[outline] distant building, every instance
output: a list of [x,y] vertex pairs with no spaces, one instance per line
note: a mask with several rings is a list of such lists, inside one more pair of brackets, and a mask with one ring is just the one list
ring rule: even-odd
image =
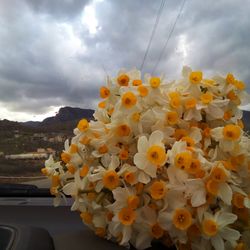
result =
[[47,153],[55,155],[56,152],[57,151],[51,148],[46,148]]
[[37,152],[40,153],[46,153],[46,150],[43,148],[37,148]]
[[48,154],[47,153],[43,153],[33,152],[35,153],[30,153],[16,154],[6,155],[5,158],[8,159],[46,159],[48,158]]

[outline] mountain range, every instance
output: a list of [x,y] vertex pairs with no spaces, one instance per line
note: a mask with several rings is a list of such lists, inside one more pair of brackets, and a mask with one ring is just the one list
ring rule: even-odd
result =
[[[8,130],[12,129],[16,130],[19,129],[25,131],[31,131],[31,130],[35,132],[42,131],[54,132],[65,131],[65,130],[69,131],[74,129],[80,119],[85,118],[89,120],[93,119],[94,110],[90,109],[85,109],[74,107],[70,107],[66,106],[59,109],[55,116],[49,117],[40,122],[36,121],[21,122],[17,122],[6,120],[0,120],[0,131]],[[245,131],[250,131],[250,111],[243,111],[243,120],[245,127]]]
[[0,130],[8,129],[20,130],[25,131],[44,132],[48,131],[49,132],[57,132],[67,130],[73,130],[76,126],[79,120],[83,118],[85,118],[89,120],[93,119],[93,116],[94,110],[90,109],[84,109],[66,106],[59,109],[55,116],[49,117],[40,122],[38,121],[18,122],[10,121],[6,119],[2,120],[0,120]]

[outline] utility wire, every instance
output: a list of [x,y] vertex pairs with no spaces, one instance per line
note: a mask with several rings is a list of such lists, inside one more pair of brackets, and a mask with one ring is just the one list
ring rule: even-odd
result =
[[181,5],[180,9],[175,21],[169,34],[166,41],[164,46],[160,53],[159,57],[153,69],[152,74],[153,75],[158,66],[159,62],[160,62],[165,50],[172,35],[178,20],[184,7],[186,0],[183,0],[182,4]]
[[151,44],[157,28],[161,14],[162,14],[162,11],[166,2],[166,0],[162,0],[161,3],[160,7],[157,14],[155,22],[153,28],[149,41],[149,43],[148,43],[146,51],[144,55],[142,63],[140,67],[141,72],[142,70],[147,57]]

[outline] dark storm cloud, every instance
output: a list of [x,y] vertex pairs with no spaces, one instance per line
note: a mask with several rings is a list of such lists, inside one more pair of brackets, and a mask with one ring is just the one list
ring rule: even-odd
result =
[[[59,0],[51,1],[47,0],[39,1],[28,0],[24,1],[14,1],[2,0],[0,4],[0,44],[1,48],[0,59],[0,105],[7,106],[9,110],[30,112],[38,114],[49,110],[50,106],[62,106],[69,105],[89,108],[94,105],[98,96],[98,87],[104,84],[105,70],[110,74],[114,75],[122,67],[129,69],[135,67],[139,68],[141,64],[161,1],[146,0],[142,1],[103,1]],[[239,4],[234,0],[209,1],[187,0],[172,36],[159,64],[156,73],[164,72],[168,77],[179,75],[183,64],[191,65],[195,69],[202,69],[208,74],[220,72],[224,74],[231,72],[250,85],[250,73],[248,69],[250,62],[249,51],[250,31],[250,23],[247,18],[250,10],[250,3]],[[157,61],[180,8],[182,1],[168,0],[165,5],[143,72],[151,72]],[[90,13],[85,18],[83,24],[83,18],[88,9]],[[94,27],[93,14],[98,22]]]
[[64,19],[65,20],[74,18],[79,15],[84,7],[91,0],[41,0],[26,0],[26,3],[39,15],[42,13],[49,15],[50,15],[54,18]]

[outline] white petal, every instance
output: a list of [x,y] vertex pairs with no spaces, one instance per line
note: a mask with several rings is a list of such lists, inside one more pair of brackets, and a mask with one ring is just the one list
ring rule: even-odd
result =
[[113,155],[111,159],[111,161],[109,169],[111,169],[115,170],[119,165],[120,164],[119,157]]
[[164,137],[163,133],[161,131],[157,130],[155,131],[150,135],[149,142],[149,146],[161,143]]
[[147,174],[142,171],[140,171],[138,177],[138,181],[142,183],[146,184],[150,182],[150,178]]
[[209,105],[208,108],[208,113],[215,118],[218,119],[222,117],[223,117],[224,113],[222,109],[218,108],[218,107],[213,105]]
[[121,200],[126,199],[124,198],[128,195],[127,194],[124,188],[119,187],[117,188],[112,191],[114,199],[117,200]]
[[146,164],[148,163],[147,158],[146,160],[146,155],[142,153],[136,153],[134,157],[134,162],[137,167],[141,169],[144,169]]
[[250,200],[247,196],[244,200],[244,206],[248,208],[250,208]]
[[63,187],[63,192],[67,195],[74,195],[76,192],[76,187],[75,183],[72,182],[67,184]]
[[237,241],[240,237],[241,235],[237,230],[227,227],[223,228],[220,232],[220,235],[223,236],[221,237],[231,242],[233,241]]
[[191,202],[192,206],[194,207],[198,207],[206,203],[206,192],[205,190],[201,190],[196,192],[192,195]]
[[147,136],[141,136],[138,141],[138,152],[146,152],[148,148],[148,141],[146,137]]
[[194,139],[194,140],[196,143],[200,141],[201,141],[202,137],[201,133],[199,128],[192,128],[189,136]]
[[219,214],[218,217],[218,222],[219,226],[223,228],[224,226],[234,223],[237,219],[237,215],[231,213],[225,212],[223,212]]
[[145,232],[140,232],[136,238],[135,248],[136,247],[138,249],[145,249],[150,247],[151,245],[151,243],[152,237],[150,233],[146,231],[147,232],[143,231]]
[[103,182],[102,181],[98,181],[95,187],[96,192],[100,192],[102,190],[103,186]]
[[211,136],[217,141],[222,138],[223,138],[222,129],[224,128],[221,127],[217,127],[219,128],[215,128],[210,131]]
[[157,171],[156,167],[150,164],[147,164],[144,169],[143,171],[151,177],[154,178],[156,177],[156,171]]
[[120,244],[120,245],[124,245],[124,244],[128,243],[129,239],[130,241],[132,230],[131,226],[124,226],[122,232],[122,236],[123,236],[121,241]]
[[218,195],[227,205],[231,205],[232,197],[232,190],[230,186],[226,183],[221,183],[219,187],[219,190]]
[[214,236],[216,237],[212,237],[211,240],[212,246],[213,246],[215,250],[224,250],[224,243],[221,237],[219,236]]

